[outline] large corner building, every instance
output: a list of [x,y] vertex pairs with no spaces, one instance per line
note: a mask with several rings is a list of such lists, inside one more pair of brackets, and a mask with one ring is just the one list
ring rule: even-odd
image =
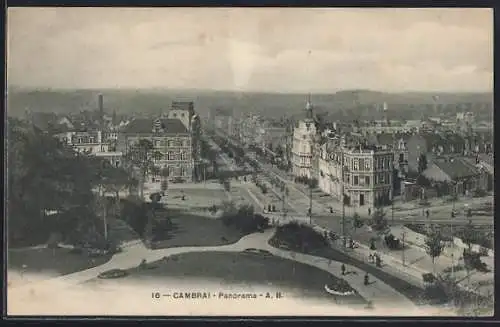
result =
[[119,139],[119,146],[121,151],[126,154],[136,147],[141,139],[146,139],[151,141],[153,145],[153,149],[151,155],[154,165],[161,169],[166,169],[168,174],[167,179],[171,180],[177,178],[187,182],[200,180],[200,148],[199,143],[201,128],[199,116],[194,112],[194,102],[173,102],[171,110],[167,114],[167,118],[162,117],[154,118],[137,118],[132,121],[120,132]]

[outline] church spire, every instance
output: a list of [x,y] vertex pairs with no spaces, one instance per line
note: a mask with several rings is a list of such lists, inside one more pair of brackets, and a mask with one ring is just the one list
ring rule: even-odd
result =
[[306,109],[306,118],[308,118],[312,119],[313,117],[312,106],[311,99],[311,95],[309,92],[307,99],[306,106],[305,111]]

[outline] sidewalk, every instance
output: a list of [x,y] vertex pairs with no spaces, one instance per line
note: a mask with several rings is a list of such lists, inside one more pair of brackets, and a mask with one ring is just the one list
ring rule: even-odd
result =
[[147,262],[153,262],[172,255],[190,252],[219,251],[239,252],[249,248],[263,249],[281,257],[314,266],[327,271],[338,277],[344,278],[365,299],[373,302],[376,308],[399,309],[412,310],[416,308],[412,302],[388,285],[374,277],[370,277],[371,284],[367,286],[363,284],[364,272],[359,269],[348,266],[346,271],[355,272],[344,276],[340,274],[342,263],[314,256],[277,249],[268,244],[269,239],[274,235],[274,228],[261,233],[256,233],[245,236],[236,243],[230,245],[207,247],[186,247],[152,250],[141,247],[129,247],[121,253],[116,255],[108,262],[100,266],[72,274],[58,277],[43,281],[29,287],[20,286],[9,290],[19,292],[29,298],[29,293],[40,290],[48,290],[61,286],[61,282],[72,284],[77,284],[85,282],[96,277],[100,272],[112,269],[127,269],[136,267],[143,259]]

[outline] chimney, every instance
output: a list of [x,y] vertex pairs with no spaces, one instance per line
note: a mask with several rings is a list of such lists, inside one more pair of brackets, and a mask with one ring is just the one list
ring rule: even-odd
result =
[[103,127],[104,123],[104,117],[103,100],[103,96],[104,95],[100,94],[98,96],[98,105],[99,115],[101,127]]

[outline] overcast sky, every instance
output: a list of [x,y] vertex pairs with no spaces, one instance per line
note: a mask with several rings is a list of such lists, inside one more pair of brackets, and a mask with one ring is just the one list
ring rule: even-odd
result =
[[388,91],[493,91],[493,13],[488,9],[392,9],[192,8],[8,8],[8,84],[27,87],[108,88],[118,87],[137,88],[186,88],[285,92],[290,91],[313,92],[358,88]]

